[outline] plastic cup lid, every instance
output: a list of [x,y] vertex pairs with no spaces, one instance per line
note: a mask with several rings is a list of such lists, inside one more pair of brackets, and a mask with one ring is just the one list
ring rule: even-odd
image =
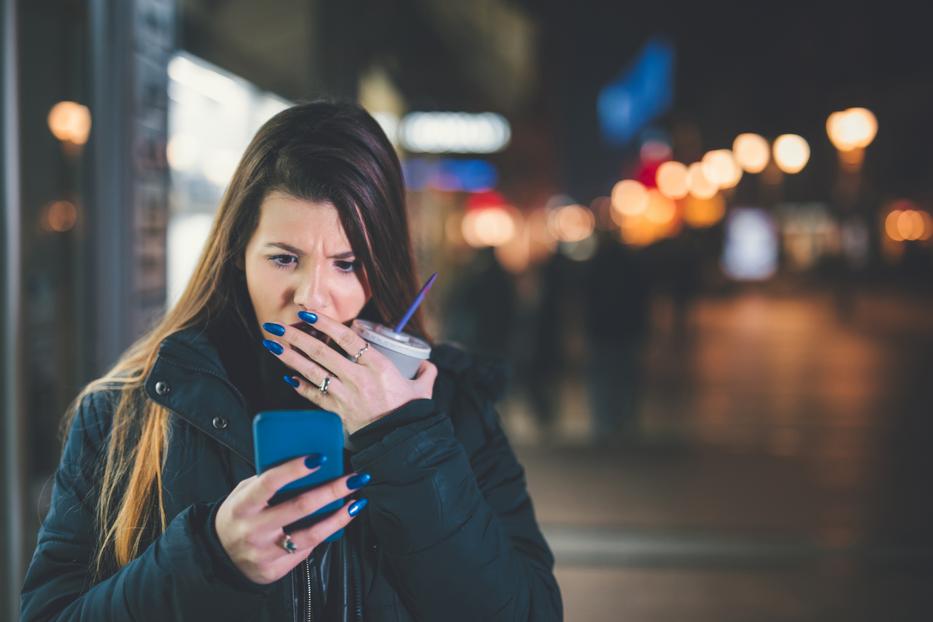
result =
[[353,329],[363,338],[381,347],[413,358],[428,359],[431,351],[430,345],[422,340],[406,333],[396,333],[389,327],[361,319],[356,319],[353,324]]

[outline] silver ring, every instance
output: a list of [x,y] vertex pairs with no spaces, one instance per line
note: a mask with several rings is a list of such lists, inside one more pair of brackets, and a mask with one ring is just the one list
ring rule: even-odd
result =
[[297,547],[291,539],[289,534],[285,534],[281,542],[280,546],[289,554],[293,554],[297,552]]
[[326,395],[331,380],[331,376],[327,375],[322,382],[319,388],[322,395]]
[[367,351],[369,347],[369,343],[367,341],[365,344],[351,359],[353,363],[357,363],[362,355]]

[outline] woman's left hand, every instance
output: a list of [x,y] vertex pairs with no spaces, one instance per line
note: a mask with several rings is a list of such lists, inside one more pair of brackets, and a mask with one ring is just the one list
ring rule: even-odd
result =
[[[422,363],[413,379],[405,378],[390,360],[373,347],[367,348],[355,363],[320,340],[292,326],[274,325],[284,327],[284,334],[274,336],[275,341],[284,346],[278,356],[284,363],[298,372],[296,391],[313,403],[338,414],[343,420],[348,432],[352,433],[390,413],[411,400],[432,397],[437,368],[427,360]],[[314,328],[331,337],[340,348],[351,356],[361,351],[367,342],[345,325],[320,313],[315,313]],[[330,377],[325,394],[320,388],[326,377]],[[267,342],[266,347],[275,354],[276,349]]]

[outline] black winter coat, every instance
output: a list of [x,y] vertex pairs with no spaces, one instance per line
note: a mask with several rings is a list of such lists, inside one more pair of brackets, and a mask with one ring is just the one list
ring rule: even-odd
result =
[[[116,393],[102,390],[83,399],[69,433],[54,484],[50,511],[44,521],[22,591],[22,620],[252,620],[332,620],[424,621],[561,620],[561,596],[552,572],[553,557],[537,525],[521,468],[500,426],[485,368],[452,346],[436,345],[431,358],[439,370],[432,400],[414,400],[349,437],[348,467],[371,474],[373,482],[359,492],[370,502],[331,550],[329,587],[311,563],[303,562],[282,579],[268,586],[253,584],[238,571],[218,542],[213,516],[222,501],[238,482],[254,474],[250,413],[203,329],[190,328],[166,337],[145,387],[147,396],[172,411],[163,487],[168,524],[132,562],[105,579],[91,585],[91,569],[97,536],[95,513],[101,463]],[[326,592],[329,601],[323,610],[321,595]]]

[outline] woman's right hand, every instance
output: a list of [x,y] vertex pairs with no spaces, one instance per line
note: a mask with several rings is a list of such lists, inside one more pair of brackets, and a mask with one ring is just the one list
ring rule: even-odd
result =
[[294,554],[286,551],[282,544],[285,536],[283,528],[336,500],[346,497],[368,481],[369,475],[345,476],[311,489],[292,499],[270,507],[268,502],[280,488],[317,470],[306,466],[305,458],[301,456],[240,482],[222,503],[216,515],[215,526],[221,544],[237,568],[251,581],[258,584],[269,584],[284,576],[308,556],[313,549],[331,535],[348,524],[366,503],[365,499],[347,503],[328,517],[305,529],[291,532],[289,536],[297,549]]

